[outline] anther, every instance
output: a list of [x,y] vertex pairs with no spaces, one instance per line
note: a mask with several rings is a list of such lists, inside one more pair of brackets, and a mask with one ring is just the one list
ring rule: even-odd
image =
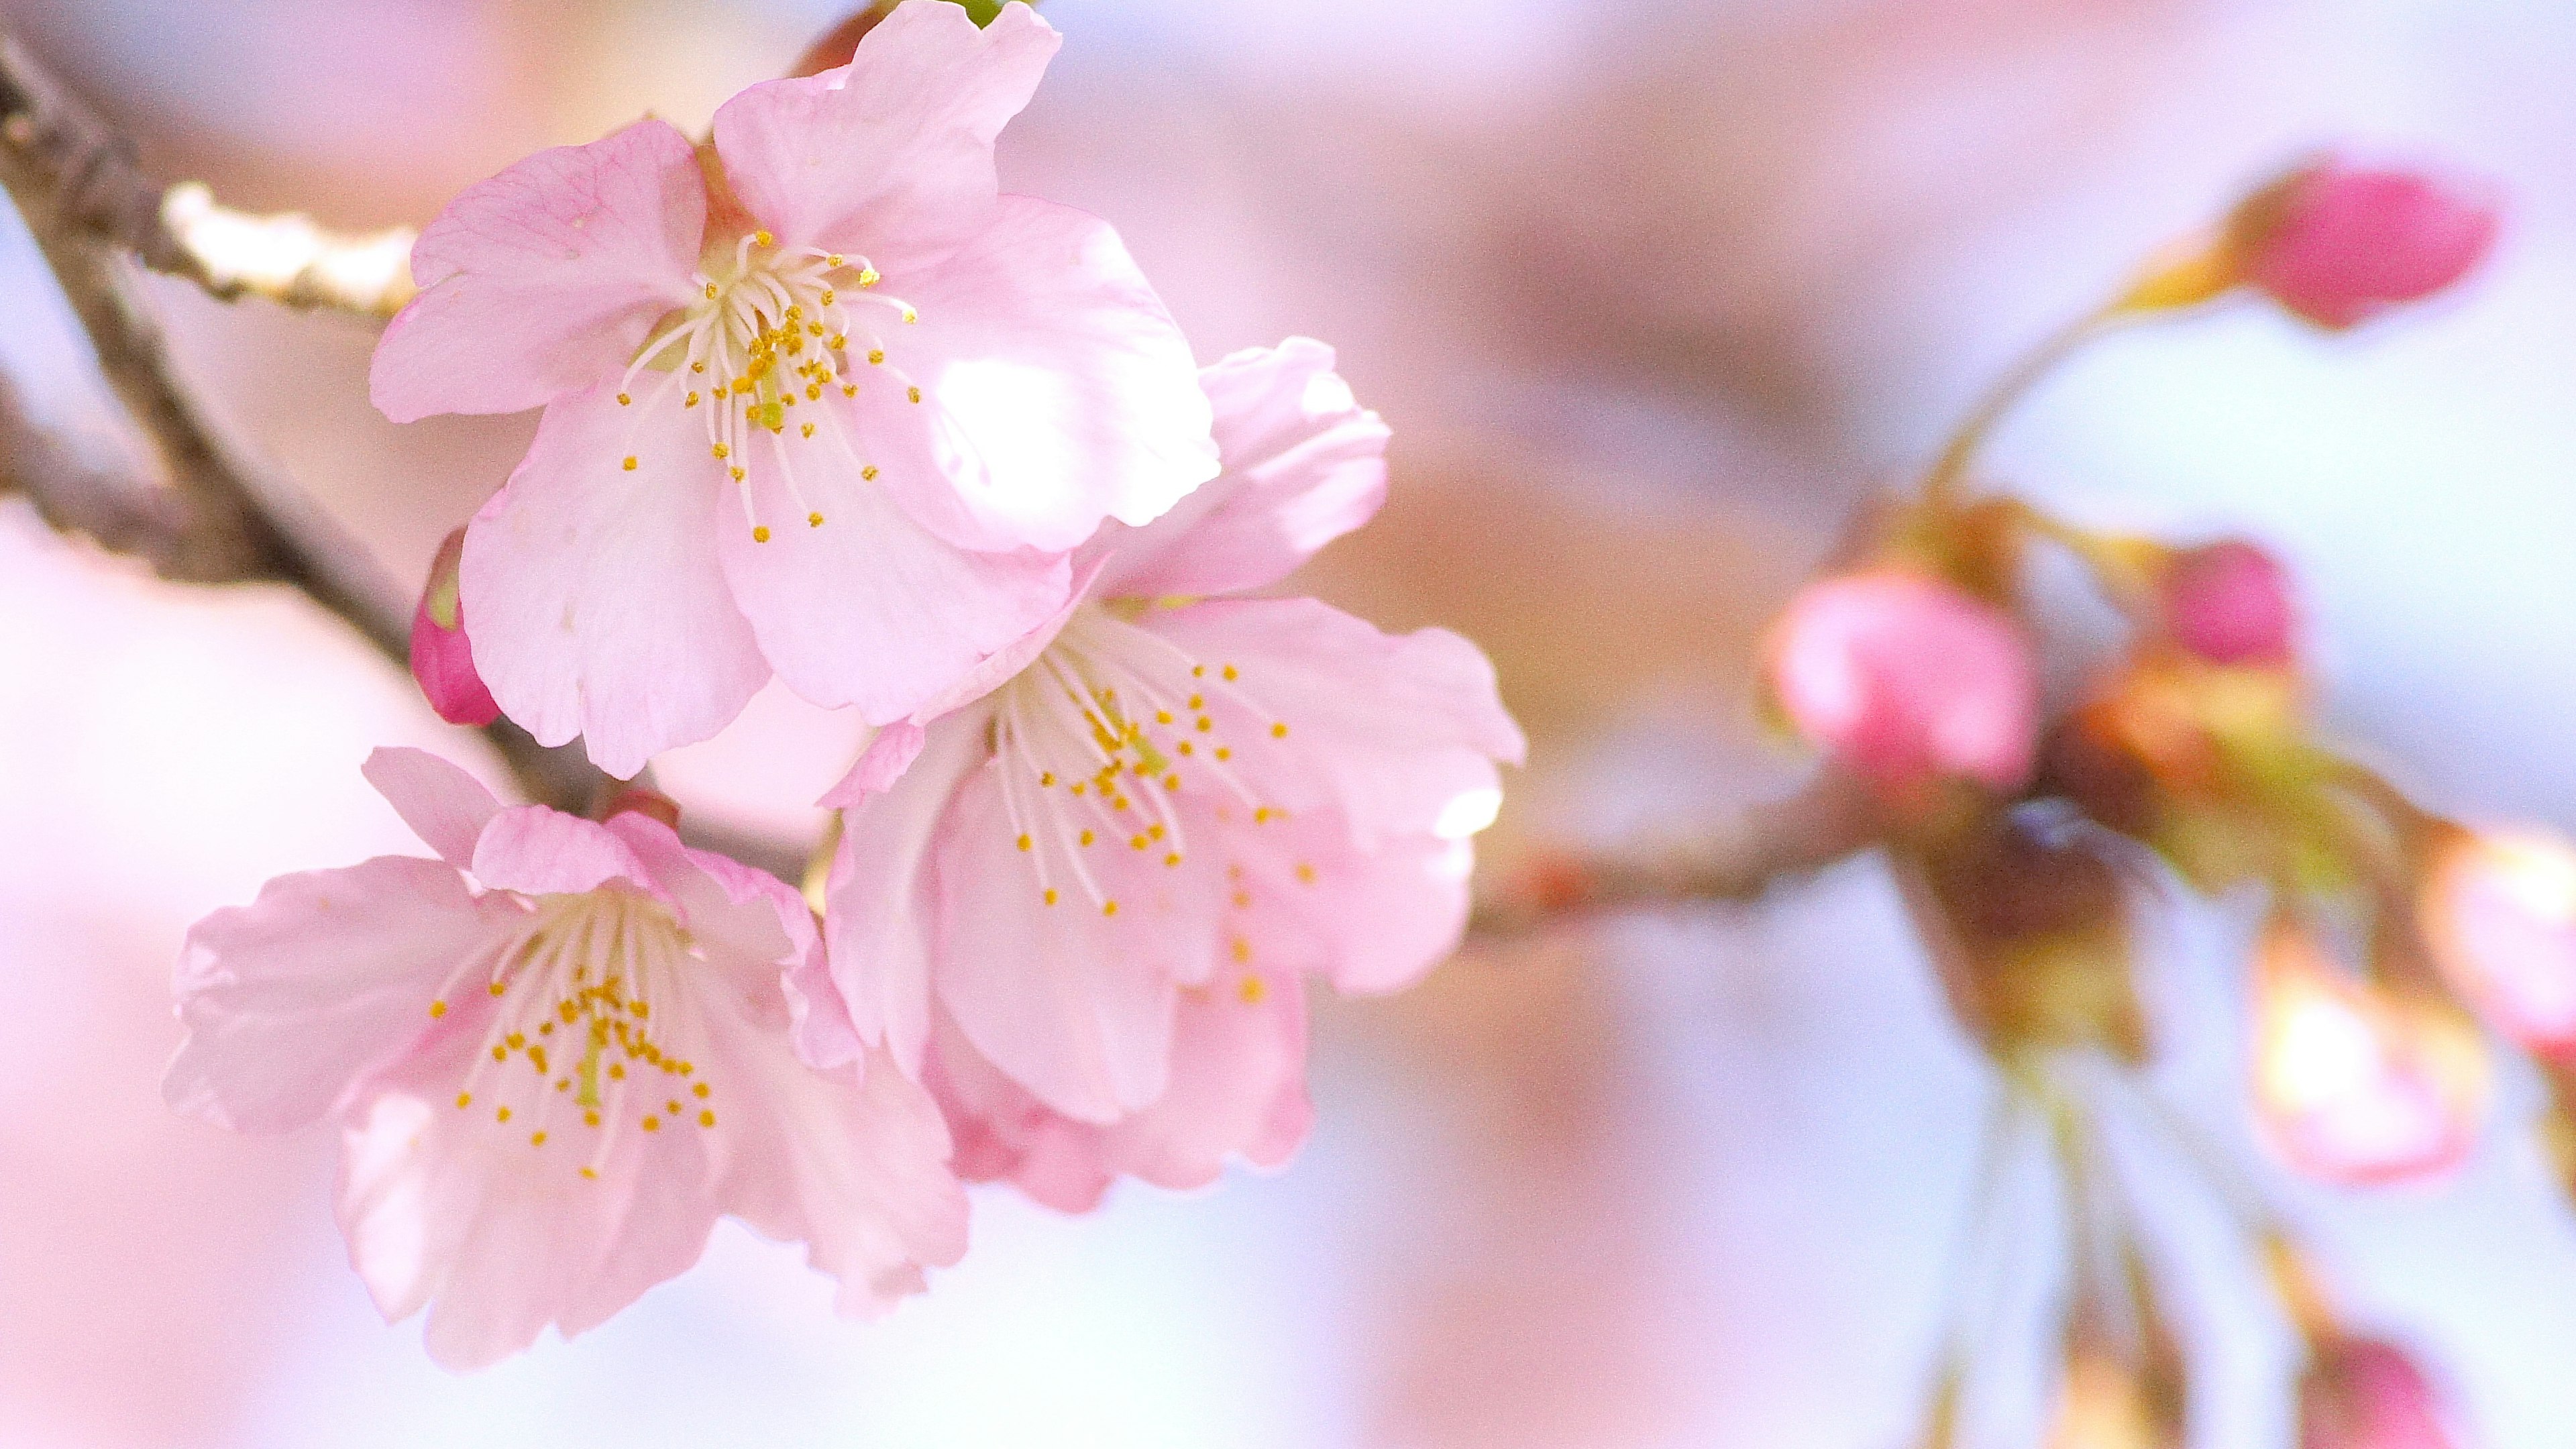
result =
[[825,521],[823,513],[818,512],[810,512],[807,520],[810,528],[819,528]]
[[639,466],[639,460],[636,456],[630,455],[623,459],[622,464],[623,471],[635,471]]
[[443,1000],[435,1000],[430,1005],[428,1014],[434,1019],[443,1017],[447,1010],[447,1003]]
[[923,397],[921,389],[917,386],[907,388],[908,401],[914,404],[918,404],[922,402]]
[[767,526],[756,526],[753,530],[753,537],[756,543],[765,543],[770,540],[771,533]]
[[1114,916],[1118,910],[1118,904],[1115,899],[1105,900],[1103,906],[1103,916]]

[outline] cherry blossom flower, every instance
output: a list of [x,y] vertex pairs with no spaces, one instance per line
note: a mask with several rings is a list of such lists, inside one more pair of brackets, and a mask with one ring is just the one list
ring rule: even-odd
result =
[[2299,1449],[2452,1449],[2457,1441],[2446,1426],[2437,1395],[2420,1365],[2404,1349],[2380,1340],[2337,1335],[2318,1346],[2299,1383]]
[[482,674],[504,709],[548,744],[583,734],[594,761],[626,776],[659,750],[711,736],[774,674],[816,704],[858,706],[873,723],[902,718],[1062,606],[1070,582],[1064,555],[1106,519],[1146,523],[1216,471],[1207,408],[1186,343],[1108,225],[1071,208],[998,193],[992,142],[1029,98],[1060,38],[1021,3],[979,30],[957,5],[910,0],[873,29],[844,68],[750,87],[721,108],[703,152],[668,123],[647,119],[590,145],[546,151],[461,194],[413,250],[420,294],[388,329],[373,362],[372,395],[389,417],[546,408],[529,455],[469,527],[461,574]]
[[2279,925],[2268,932],[2258,960],[2254,1104],[2266,1135],[2293,1167],[2326,1181],[2370,1185],[2436,1176],[2458,1166],[2474,1147],[2483,1119],[2489,1085],[2487,1066],[2474,1029],[2433,1003],[2368,989],[2337,972],[2304,933]]
[[990,1170],[994,1137],[1022,1151],[1032,1128],[1003,1084],[1064,1119],[1112,1131],[1064,1133],[1050,1149],[1081,1158],[1052,1196],[1081,1198],[1085,1172],[1133,1171],[1162,1180],[1204,1179],[1223,1150],[1282,1157],[1300,1130],[1298,978],[1316,972],[1346,992],[1384,992],[1408,984],[1453,946],[1464,923],[1472,840],[1500,803],[1495,761],[1518,761],[1523,740],[1496,698],[1490,665],[1468,641],[1436,628],[1392,637],[1310,599],[1221,598],[1272,585],[1326,542],[1369,519],[1383,498],[1385,428],[1353,402],[1321,343],[1295,341],[1226,359],[1205,372],[1227,470],[1150,528],[1109,527],[1077,558],[1085,586],[1073,604],[959,691],[957,706],[886,727],[826,803],[848,812],[828,884],[829,982],[809,967],[805,995],[839,1000],[846,1014],[813,1013],[801,1046],[824,1065],[881,1043],[917,1072],[942,1021],[944,1077],[967,1111],[970,1151]]
[[2527,830],[2481,835],[2460,832],[2437,847],[2424,890],[2422,915],[2429,944],[2446,977],[2502,1034],[2531,1049],[2563,1058],[2576,1054],[2576,849],[2554,834]]
[[2265,188],[2241,205],[2229,224],[2228,248],[2238,275],[2305,320],[2330,328],[2351,328],[2394,305],[2422,299],[2455,284],[2491,252],[2499,230],[2499,215],[2491,202],[2454,183],[2414,171],[2359,166],[2329,157],[2301,169]]
[[447,722],[478,727],[492,723],[501,713],[475,668],[470,642],[464,630],[458,576],[465,530],[451,532],[437,555],[414,617],[409,644],[409,664],[412,674],[434,711]]
[[1302,1144],[1314,1117],[1305,1082],[1307,1032],[1303,984],[1298,975],[1266,972],[1249,961],[1224,961],[1206,984],[1183,989],[1174,1012],[1168,1084],[1159,1100],[1110,1124],[1087,1123],[1052,1109],[987,1061],[944,1016],[936,1025],[926,1077],[957,1138],[955,1169],[970,1181],[1009,1181],[1038,1202],[1071,1214],[1091,1210],[1116,1178],[1128,1175],[1175,1191],[1199,1188],[1215,1181],[1231,1157],[1264,1169],[1282,1167]]
[[2218,664],[2288,665],[2295,658],[2298,618],[2287,572],[2269,552],[2245,540],[2229,539],[2174,552],[2165,562],[2159,582],[2164,623],[2174,642],[2191,654]]
[[506,808],[457,768],[417,750],[384,749],[369,759],[366,774],[442,860],[393,857],[271,881],[252,906],[219,911],[193,928],[177,975],[187,1035],[164,1086],[173,1107],[240,1130],[273,1133],[329,1117],[344,1133],[337,1213],[355,1265],[389,1322],[428,1308],[427,1347],[450,1368],[477,1368],[526,1348],[550,1321],[568,1338],[596,1325],[699,1258],[718,1215],[733,1213],[767,1236],[807,1242],[810,1262],[839,1278],[843,1311],[879,1312],[964,1251],[965,1208],[935,1103],[877,1056],[818,1073],[795,1058],[783,970],[807,965],[820,948],[804,903],[776,879],[682,844],[668,826],[638,810],[596,823],[537,807]]
[[1941,777],[1972,779],[1997,789],[2013,789],[2028,777],[2035,758],[2038,702],[2035,669],[2024,633],[2007,613],[1941,580],[1892,566],[1823,579],[1801,590],[1775,625],[1767,649],[1768,676],[1778,704],[1803,735],[1860,774],[1889,789],[1904,790]]

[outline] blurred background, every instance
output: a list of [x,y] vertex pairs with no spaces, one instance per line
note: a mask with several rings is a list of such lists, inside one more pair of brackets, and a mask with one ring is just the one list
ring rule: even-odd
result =
[[[1751,638],[1857,505],[1921,458],[1987,374],[2254,181],[2328,141],[2460,164],[2506,186],[2506,247],[2460,297],[2333,340],[2251,307],[2117,339],[2047,387],[1999,441],[1994,476],[2085,521],[2262,536],[2302,569],[2331,722],[2442,809],[2576,825],[2576,166],[2576,9],[2552,0],[1492,0],[1478,6],[1048,0],[1068,42],[1037,102],[1003,139],[1004,181],[1115,221],[1205,357],[1309,332],[1396,429],[1395,493],[1382,521],[1319,559],[1306,584],[1390,627],[1446,623],[1487,646],[1534,745],[1495,843],[1689,828],[1796,776],[1751,723]],[[1912,1432],[1990,1080],[1937,999],[1880,870],[1860,861],[1752,907],[1685,912],[1465,954],[1403,999],[1320,1007],[1315,1138],[1291,1169],[1184,1198],[1130,1185],[1083,1221],[981,1193],[968,1260],[885,1324],[842,1326],[795,1254],[727,1225],[703,1265],[592,1335],[459,1380],[374,1316],[330,1222],[331,1135],[242,1140],[163,1110],[170,966],[186,924],[279,873],[416,848],[356,770],[378,743],[436,746],[502,779],[475,736],[437,724],[399,672],[295,596],[160,585],[0,505],[0,1447],[789,1444],[1451,1449],[1738,1445],[1897,1449]],[[539,146],[587,140],[650,109],[692,130],[841,17],[835,0],[0,0],[0,21],[141,140],[151,170],[348,228],[425,222],[452,193]],[[2238,1102],[2242,1027],[2228,1005],[2250,921],[2191,912],[2153,943],[2170,1094],[2313,1226],[2362,1316],[2443,1362],[2479,1444],[2524,1449],[2576,1442],[2576,1227],[2523,1135],[2536,1088],[2510,1080],[2488,1148],[2447,1187],[2367,1196],[2295,1187],[2260,1163]],[[312,489],[406,587],[525,447],[533,417],[386,424],[365,401],[365,326],[160,290],[189,374],[243,434]],[[2202,1445],[2286,1446],[2289,1344],[2206,1206],[2178,1185],[2163,1240],[2188,1275]],[[852,755],[858,724],[769,694],[725,737],[666,759],[663,782],[700,815],[792,837]],[[35,405],[120,446],[40,264],[10,216],[0,219],[0,355]],[[2002,1313],[1992,1351],[2037,1393],[2038,1326]],[[1976,1442],[2031,1443],[2039,1418],[2005,1384]]]

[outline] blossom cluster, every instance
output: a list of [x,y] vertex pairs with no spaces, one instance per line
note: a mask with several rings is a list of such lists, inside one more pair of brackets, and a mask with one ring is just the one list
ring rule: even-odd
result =
[[[1776,713],[1869,802],[1869,840],[1886,851],[1956,1016],[2045,1120],[2063,1177],[2071,1260],[2055,1445],[2178,1446],[2186,1439],[2187,1375],[2115,1174],[2103,1170],[2100,1117],[2138,1110],[2142,1089],[2101,1087],[2150,1063],[2157,1043],[2139,985],[2135,918],[2179,889],[2262,905],[2248,972],[2251,1101],[2264,1139],[2291,1168],[2346,1186],[2423,1179],[2457,1167],[2479,1137],[2497,1045],[2530,1055],[2553,1092],[2545,1133],[2576,1190],[2576,846],[2530,826],[2479,831],[2442,819],[2318,736],[2303,619],[2288,568],[2243,538],[2182,544],[2085,528],[2007,496],[1971,493],[1962,472],[2011,392],[1964,430],[1919,495],[1890,507],[1850,562],[1798,592],[1770,632],[1765,674]],[[2313,326],[2342,330],[2450,287],[2489,253],[2498,216],[2470,187],[2327,157],[2252,193],[2210,237],[2160,261],[2064,337],[2077,341],[2233,297],[2260,297]],[[2284,1304],[2308,1351],[2296,1404],[2305,1449],[2447,1449],[2453,1442],[2430,1380],[2404,1349],[2348,1328],[2330,1308],[2285,1224],[2259,1221]],[[2075,628],[2033,558],[2051,550],[2069,561],[2120,628]],[[1952,1444],[1966,1350],[1945,1371],[1924,1444]],[[2243,1213],[2260,1194],[2240,1182],[2225,1189]]]
[[804,1245],[850,1312],[880,1311],[965,1251],[968,1180],[1006,1180],[1068,1211],[1090,1207],[1116,1178],[1196,1187],[1233,1159],[1280,1164],[1307,1134],[1304,992],[1311,978],[1355,994],[1401,989],[1452,949],[1464,926],[1472,848],[1523,745],[1479,650],[1441,629],[1393,636],[1316,601],[1265,592],[1381,505],[1388,431],[1336,375],[1331,349],[1301,338],[1204,367],[1107,223],[998,187],[994,138],[1030,98],[1060,38],[1023,3],[978,24],[957,4],[905,0],[824,73],[755,85],[725,104],[703,144],[658,119],[527,159],[457,197],[413,250],[419,294],[383,335],[370,384],[389,417],[544,409],[527,457],[443,554],[419,609],[413,671],[442,716],[510,720],[621,777],[724,728],[769,680],[874,727],[852,771],[824,800],[842,822],[818,912],[779,879],[682,842],[670,802],[632,790],[591,819],[500,802],[457,767],[413,750],[378,751],[366,774],[434,854],[286,877],[193,929],[178,975],[187,1038],[166,1082],[174,1106],[247,1131],[335,1121],[345,1140],[337,1205],[354,1264],[389,1320],[425,1309],[432,1355],[468,1368],[595,1325],[696,1260],[719,1216]]

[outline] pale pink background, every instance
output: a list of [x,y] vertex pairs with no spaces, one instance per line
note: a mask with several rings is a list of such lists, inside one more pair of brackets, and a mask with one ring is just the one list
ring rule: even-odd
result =
[[[1926,448],[1982,376],[2156,241],[2291,155],[2347,134],[2494,173],[2513,198],[2508,246],[2467,294],[2361,338],[2325,340],[2249,310],[2118,343],[2048,388],[1997,451],[2002,473],[2088,518],[2263,532],[2308,572],[2333,718],[2448,808],[2576,822],[2576,407],[2576,13],[2552,0],[1497,0],[1471,7],[1334,0],[1049,0],[1067,50],[1004,153],[1007,179],[1118,222],[1206,356],[1302,330],[1339,342],[1353,384],[1397,426],[1397,498],[1383,523],[1318,564],[1316,586],[1394,625],[1444,621],[1488,642],[1536,743],[1505,832],[1609,831],[1720,810],[1795,766],[1752,742],[1742,690],[1748,635],[1856,498]],[[419,708],[402,677],[292,598],[169,589],[58,541],[0,509],[0,1447],[797,1444],[1491,1449],[1897,1445],[1923,1386],[1937,1286],[1987,1085],[1935,1002],[1874,869],[1857,865],[1755,911],[1707,912],[1456,962],[1411,999],[1322,1010],[1316,1139],[1290,1171],[1187,1198],[1131,1189],[1079,1222],[984,1195],[968,1262],[883,1326],[841,1327],[791,1253],[726,1229],[703,1266],[592,1337],[456,1380],[375,1319],[329,1225],[326,1135],[239,1140],[162,1111],[169,966],[185,924],[278,873],[411,847],[355,767],[380,742],[480,751]],[[0,16],[143,135],[154,167],[349,226],[426,219],[449,193],[537,146],[589,138],[649,107],[692,127],[837,16],[826,1],[0,0]],[[2439,1354],[2496,1449],[2540,1449],[2576,1438],[2576,1234],[2528,1146],[2508,1129],[2453,1188],[2373,1197],[2294,1193],[2369,1311]],[[524,444],[526,418],[386,426],[365,405],[363,328],[168,293],[187,363],[255,443],[317,489],[407,586]],[[2195,1198],[2169,1193],[2171,1243],[2195,1276],[2209,1446],[2282,1445],[2285,1349]],[[849,723],[777,698],[663,771],[693,811],[787,832],[849,757]],[[2159,940],[2176,1095],[2239,1150],[2227,992],[2243,922],[2194,912]],[[47,408],[90,417],[75,352],[13,223],[0,230],[0,355]],[[1992,1442],[2012,1443],[2031,1333],[2007,1314]]]

